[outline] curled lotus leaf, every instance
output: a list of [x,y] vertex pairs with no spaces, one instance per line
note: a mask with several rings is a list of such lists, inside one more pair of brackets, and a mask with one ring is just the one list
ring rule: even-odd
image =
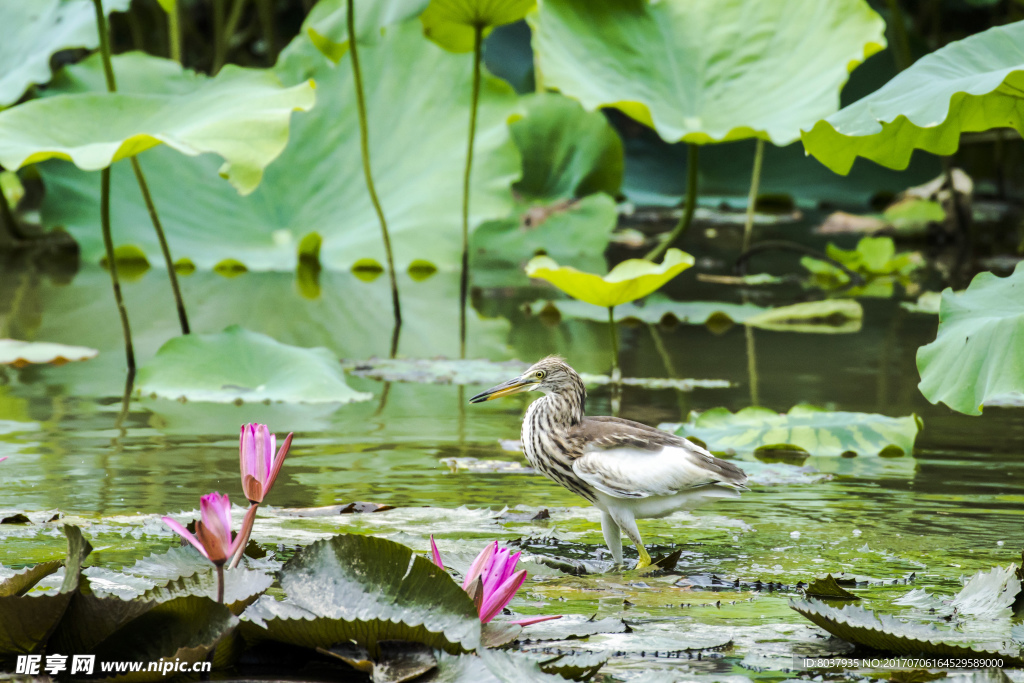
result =
[[446,49],[455,52],[469,52],[474,49],[475,33],[478,28],[483,36],[494,27],[522,20],[536,4],[536,0],[432,0],[421,16],[424,32],[427,36]]
[[641,259],[630,259],[620,263],[604,276],[583,272],[569,266],[560,266],[551,258],[544,256],[535,257],[527,264],[526,272],[529,277],[546,280],[570,296],[597,306],[610,307],[631,302],[654,292],[694,263],[692,255],[673,248],[667,251],[661,264],[657,264]]

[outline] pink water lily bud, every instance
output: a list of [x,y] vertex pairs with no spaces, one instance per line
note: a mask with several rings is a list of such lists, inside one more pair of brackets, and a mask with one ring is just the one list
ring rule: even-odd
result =
[[235,552],[243,537],[239,534],[232,539],[231,524],[230,503],[228,495],[214,492],[201,497],[200,504],[201,521],[196,522],[196,535],[189,532],[182,524],[170,517],[162,517],[164,523],[190,543],[205,557],[215,565],[220,566]]
[[432,557],[431,558],[434,564],[440,568],[444,569],[444,565],[441,556],[433,536],[431,534],[430,539]]
[[2,462],[8,459],[8,456],[3,456],[5,457],[0,457],[0,462]]
[[240,468],[243,490],[248,500],[254,504],[262,503],[264,499],[269,493],[288,452],[293,434],[289,433],[279,451],[275,455],[276,437],[265,424],[243,424],[240,431]]

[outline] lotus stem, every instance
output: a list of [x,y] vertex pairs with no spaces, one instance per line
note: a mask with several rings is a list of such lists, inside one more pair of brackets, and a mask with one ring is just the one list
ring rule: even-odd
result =
[[360,127],[360,137],[362,161],[366,185],[381,228],[391,288],[395,330],[392,348],[392,358],[396,351],[398,330],[402,322],[400,302],[392,248],[386,219],[376,191],[371,169],[367,117],[364,91],[358,53],[354,14],[354,0],[347,0],[347,27]]
[[1,188],[0,190],[0,218],[2,218],[3,223],[12,238],[16,240],[24,240],[28,238],[22,229],[16,218],[14,212]]
[[[215,45],[214,61],[211,71],[211,75],[216,75],[220,70],[226,61],[230,47],[229,43],[239,24],[246,0],[234,0],[230,12],[221,32],[214,31]],[[222,17],[224,6],[220,5],[220,11]]]
[[[133,379],[136,367],[129,321],[127,312],[122,295],[117,266],[111,234],[110,213],[110,183],[111,175],[110,167],[101,170],[101,224],[108,268],[110,273],[116,303],[118,308],[125,344],[128,371],[129,379]],[[101,1],[95,0],[97,4]]]
[[471,105],[466,165],[463,181],[462,228],[462,251],[460,289],[460,358],[465,358],[466,336],[466,310],[468,294],[469,274],[469,227],[470,187],[475,135],[481,76],[483,25],[477,24],[474,28],[474,48]]
[[619,354],[616,323],[614,317],[614,306],[609,306],[608,311],[609,327],[613,353],[612,358],[612,378],[613,382],[618,382],[621,375],[618,359]]
[[152,223],[157,235],[168,273],[174,297],[182,333],[186,335],[190,333],[190,326],[169,247],[158,215],[139,161],[137,156],[131,156],[131,163]]
[[172,9],[167,13],[168,27],[169,53],[171,59],[181,64],[182,60],[181,32],[179,0],[175,0],[172,4]]
[[742,251],[745,252],[749,249],[752,233],[757,198],[759,189],[764,149],[764,140],[757,137],[751,183],[748,198],[748,202],[743,236]]
[[684,210],[679,222],[668,237],[664,241],[645,256],[645,260],[654,261],[659,258],[680,238],[685,234],[692,222],[696,207],[696,199],[698,183],[699,147],[695,144],[691,143],[688,150],[688,171],[687,190]]
[[272,3],[268,0],[256,0],[257,10],[263,34],[263,38],[266,46],[268,61],[271,66],[275,63],[277,55],[277,41],[274,23],[274,13]]
[[217,593],[216,602],[224,605],[224,568],[223,563],[215,564],[215,568],[217,576]]
[[115,92],[117,89],[111,59],[111,52],[108,29],[105,14],[102,7],[102,0],[93,0],[100,43],[100,47],[104,71],[108,92]]
[[751,326],[745,324],[746,353],[747,357],[748,377],[750,388],[750,401],[752,406],[759,406],[759,389],[756,358],[754,331]]
[[894,62],[898,71],[902,71],[911,65],[912,59],[907,31],[902,11],[897,0],[886,0],[890,14],[890,25],[892,29]]

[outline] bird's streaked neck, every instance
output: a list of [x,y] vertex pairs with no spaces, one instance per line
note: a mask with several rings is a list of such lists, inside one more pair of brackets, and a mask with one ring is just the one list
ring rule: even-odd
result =
[[544,396],[537,400],[531,407],[537,410],[542,410],[554,422],[566,428],[578,425],[582,422],[585,410],[586,393],[580,381],[578,390],[545,392]]

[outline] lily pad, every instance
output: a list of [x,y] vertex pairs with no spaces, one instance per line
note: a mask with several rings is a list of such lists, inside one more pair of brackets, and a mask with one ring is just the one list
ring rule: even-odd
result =
[[[303,23],[303,28],[315,46],[332,62],[337,63],[347,54],[350,40],[347,24],[347,0],[322,0],[313,6]],[[355,5],[355,32],[360,43],[371,44],[379,40],[383,28],[419,16],[427,6],[430,0],[356,0]]]
[[23,595],[42,579],[54,573],[64,565],[64,560],[55,560],[30,566],[3,580],[0,584],[0,597]]
[[944,157],[956,153],[962,133],[1009,127],[1024,131],[1024,117],[1019,106],[1020,94],[1024,83],[1024,21],[996,27],[951,43],[925,56],[900,73],[882,88],[818,122],[801,134],[805,149],[833,171],[844,175],[849,172],[856,157],[861,156],[889,168],[902,170],[908,166],[913,151],[918,148]]
[[557,674],[566,679],[574,681],[588,681],[596,675],[610,657],[610,653],[578,653],[567,655],[563,655],[541,664],[541,670],[547,673]]
[[[224,572],[224,602],[233,614],[240,614],[272,585],[275,577],[265,572],[237,568]],[[215,601],[217,592],[217,584],[216,573],[211,570],[179,578],[164,585],[155,587],[142,595],[139,599],[163,602],[184,596],[204,596]]]
[[424,33],[430,38],[446,49],[455,52],[469,52],[474,50],[475,31],[478,27],[484,36],[494,27],[519,21],[535,6],[537,0],[432,0],[421,16]]
[[837,600],[860,600],[860,597],[842,588],[829,573],[825,578],[819,578],[813,581],[804,589],[805,595],[811,597]]
[[371,399],[373,395],[352,390],[346,383],[339,362],[326,348],[307,349],[283,344],[265,335],[248,331],[235,324],[219,334],[192,334],[171,339],[160,348],[155,357],[139,369],[137,387],[141,394],[163,398],[220,403],[275,401],[306,403],[346,403]]
[[827,411],[807,404],[795,405],[788,413],[778,413],[762,407],[747,407],[733,414],[727,408],[716,408],[699,414],[691,413],[688,421],[677,428],[675,433],[685,437],[693,436],[701,440],[713,452],[754,452],[774,449],[803,451],[815,456],[839,456],[848,454],[872,456],[878,455],[889,456],[912,454],[914,442],[922,423],[916,415],[898,418],[875,414]]
[[282,569],[279,582],[289,599],[285,603],[263,597],[245,612],[242,632],[248,642],[270,639],[310,648],[329,647],[337,642],[353,641],[376,657],[380,640],[404,640],[456,652],[472,650],[480,643],[480,622],[476,608],[469,596],[443,570],[424,558],[416,556],[410,548],[379,538],[347,534],[316,542],[301,549]]
[[18,368],[33,364],[46,364],[61,365],[68,362],[87,360],[99,354],[98,350],[80,346],[75,346],[46,342],[31,342],[8,339],[0,339],[0,365],[12,365]]
[[[12,2],[0,4],[0,25],[5,26],[5,38],[0,46],[0,107],[7,107],[17,102],[31,85],[46,83],[51,79],[50,56],[67,48],[95,49],[99,46],[95,8],[92,0],[34,0],[30,2]],[[106,13],[127,11],[131,0],[106,0],[103,7]]]
[[[172,79],[177,86],[186,81],[191,87],[168,93],[158,77],[143,91],[141,79],[133,79],[133,90],[114,93],[93,93],[63,94],[34,100],[0,112],[0,164],[11,170],[51,158],[68,159],[84,171],[104,169],[118,160],[141,153],[162,143],[190,157],[212,152],[225,160],[219,172],[242,194],[250,194],[260,182],[264,168],[280,155],[287,143],[289,122],[293,111],[307,111],[316,103],[312,81],[284,88],[272,72],[228,65],[213,79],[191,72]],[[119,69],[164,74],[177,63],[137,53],[116,60],[115,72]]]
[[[175,257],[188,259],[199,269],[209,270],[225,259],[234,259],[252,270],[295,270],[301,240],[314,233],[322,239],[318,262],[326,269],[347,269],[359,262],[386,263],[378,221],[366,190],[361,161],[358,118],[349,64],[332,65],[302,33],[282,53],[273,74],[288,85],[317,81],[318,106],[293,121],[287,147],[253,194],[243,198],[215,180],[218,163],[209,155],[189,159],[158,147],[140,158]],[[414,87],[375,87],[367,90],[370,144],[378,192],[388,219],[396,266],[405,270],[416,261],[427,261],[440,269],[457,270],[461,261],[461,240],[458,225],[472,67],[463,56],[450,54],[422,37],[418,19],[385,28],[378,42],[359,51],[363,76],[366,83],[418,84]],[[487,75],[482,80],[471,204],[471,227],[507,215],[512,207],[511,183],[519,177],[519,158],[506,123],[517,107],[511,87]],[[99,229],[98,178],[61,163],[49,162],[39,165],[47,190],[42,211],[45,226],[65,226],[81,245],[83,259],[97,262],[104,252]],[[130,168],[112,167],[112,228],[122,242],[139,247],[155,265],[162,259]],[[180,201],[182,187],[189,187],[188,202]],[[416,112],[416,125],[409,125],[408,112]],[[321,169],[310,174],[294,172],[298,169]]]
[[527,264],[526,272],[529,277],[546,280],[572,297],[597,306],[611,307],[631,302],[654,292],[695,262],[691,255],[674,248],[667,251],[661,264],[657,264],[641,259],[630,259],[617,264],[607,275],[601,276],[580,271],[570,266],[559,266],[553,259],[543,256],[536,257]]
[[1024,393],[1024,295],[1024,264],[1018,264],[1012,275],[1003,279],[989,272],[978,274],[964,292],[943,290],[940,307],[938,332],[935,341],[920,348],[917,354],[917,366],[921,376],[920,391],[932,403],[942,402],[958,412],[974,415],[980,414],[984,405],[999,402],[1016,402]]
[[884,21],[862,0],[821,3],[816,0],[674,0],[652,3],[636,0],[543,0],[530,20],[534,31],[534,43],[545,84],[581,101],[585,108],[614,107],[656,130],[663,139],[703,144],[757,137],[782,145],[798,139],[800,129],[838,110],[840,90],[854,67],[885,47]]

